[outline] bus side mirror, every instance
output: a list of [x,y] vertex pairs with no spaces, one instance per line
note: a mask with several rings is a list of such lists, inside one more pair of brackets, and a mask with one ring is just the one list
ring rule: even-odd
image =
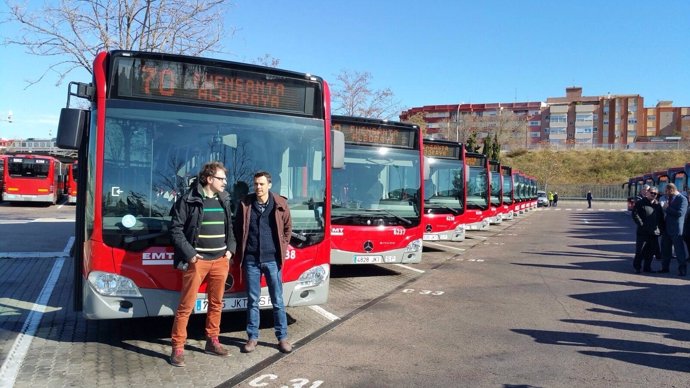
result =
[[80,109],[70,108],[62,108],[59,121],[56,143],[57,147],[64,149],[69,149],[78,150],[88,121],[88,111]]
[[332,160],[332,168],[336,169],[340,169],[344,168],[344,162],[345,146],[344,133],[340,131],[332,130],[331,133]]

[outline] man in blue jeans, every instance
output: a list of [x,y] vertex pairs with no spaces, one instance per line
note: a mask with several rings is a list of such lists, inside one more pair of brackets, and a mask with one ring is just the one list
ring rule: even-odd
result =
[[254,176],[254,193],[246,196],[241,201],[237,211],[235,231],[238,235],[238,249],[247,289],[247,330],[248,340],[242,349],[246,353],[253,352],[258,343],[260,319],[259,305],[261,289],[261,275],[265,276],[273,308],[274,328],[281,352],[288,353],[292,351],[292,346],[287,339],[287,320],[283,298],[282,279],[282,259],[286,254],[292,231],[291,217],[286,198],[271,192],[271,175],[265,171],[259,171]]

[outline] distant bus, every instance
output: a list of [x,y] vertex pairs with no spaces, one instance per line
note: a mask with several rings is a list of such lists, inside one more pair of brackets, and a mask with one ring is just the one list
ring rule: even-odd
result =
[[72,204],[76,204],[77,198],[78,166],[78,162],[76,161],[67,166],[67,170],[65,182],[65,190],[68,197],[67,203]]
[[431,241],[445,240],[450,241],[463,241],[465,237],[465,229],[467,209],[465,176],[466,170],[464,163],[465,148],[461,143],[432,139],[424,139],[424,148],[425,162],[429,168],[429,176],[424,182],[424,194],[425,198],[423,222],[424,226],[424,240]]
[[490,207],[490,175],[487,156],[479,153],[471,152],[465,152],[465,167],[467,170],[465,183],[467,192],[467,212],[466,217],[467,221],[466,230],[485,230],[489,228],[490,222],[489,217],[491,212]]
[[503,200],[503,191],[502,178],[500,166],[500,162],[493,160],[489,160],[490,181],[491,185],[490,196],[490,205],[489,222],[492,224],[500,224],[503,220],[503,206],[502,208]]
[[514,197],[515,195],[515,188],[513,175],[513,171],[512,167],[501,165],[501,170],[503,190],[503,197],[502,195],[503,202],[502,206],[503,208],[502,212],[505,220],[511,220],[515,217],[516,213],[516,202]]
[[674,183],[679,191],[687,193],[688,189],[688,179],[690,175],[690,163],[686,163],[684,167],[678,167],[669,169],[668,172],[670,182]]
[[6,166],[6,161],[8,157],[8,155],[0,155],[0,201],[4,200],[3,199],[4,187],[4,173]]
[[422,244],[423,230],[421,221],[424,208],[422,180],[423,170],[422,142],[419,127],[397,122],[345,116],[332,116],[333,129],[343,133],[345,138],[345,168],[333,170],[331,226],[331,264],[373,264],[420,263],[422,256]]
[[4,170],[4,191],[3,200],[11,202],[30,202],[54,204],[60,199],[61,163],[55,158],[50,156],[28,155],[16,155],[5,158],[6,167]]
[[[308,74],[215,59],[149,52],[113,51],[98,53],[93,65],[93,84],[70,82],[67,106],[61,112],[57,141],[58,147],[79,150],[75,239],[74,284],[75,307],[88,319],[110,319],[173,315],[178,302],[183,273],[173,267],[173,250],[170,238],[170,208],[184,194],[205,162],[219,160],[227,167],[228,189],[238,201],[241,187],[251,187],[255,171],[266,170],[272,175],[272,191],[287,198],[292,220],[293,232],[283,264],[282,275],[285,305],[294,307],[321,304],[327,302],[330,280],[330,188],[331,168],[342,162],[344,145],[342,134],[330,131],[330,93],[327,83],[319,77]],[[234,311],[246,309],[246,281],[238,264],[230,268],[225,290],[224,311]],[[194,313],[207,312],[206,283],[197,291]],[[90,110],[70,108],[69,97],[87,98],[91,105]],[[263,280],[260,306],[267,309],[272,304]]]

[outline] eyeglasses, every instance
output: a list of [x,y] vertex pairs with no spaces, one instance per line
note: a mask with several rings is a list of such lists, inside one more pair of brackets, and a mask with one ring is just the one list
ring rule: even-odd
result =
[[227,182],[227,178],[225,177],[212,176],[216,179],[222,180]]
[[659,193],[657,192],[650,192],[651,195],[657,196]]

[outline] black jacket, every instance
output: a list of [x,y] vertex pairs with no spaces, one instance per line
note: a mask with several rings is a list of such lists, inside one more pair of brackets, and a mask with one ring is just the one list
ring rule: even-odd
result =
[[638,225],[637,232],[638,235],[653,235],[657,236],[662,233],[664,226],[664,213],[660,204],[656,203],[651,203],[648,198],[642,198],[636,202],[632,212],[633,221]]
[[[203,198],[201,194],[202,186],[198,184],[180,197],[176,202],[171,210],[172,217],[170,234],[174,249],[174,267],[176,268],[181,261],[187,262],[197,254],[195,247],[198,239],[199,232],[203,218]],[[236,249],[236,242],[232,226],[231,215],[231,199],[228,193],[224,191],[218,194],[220,203],[225,213],[225,231],[227,251],[230,251],[234,256]]]

